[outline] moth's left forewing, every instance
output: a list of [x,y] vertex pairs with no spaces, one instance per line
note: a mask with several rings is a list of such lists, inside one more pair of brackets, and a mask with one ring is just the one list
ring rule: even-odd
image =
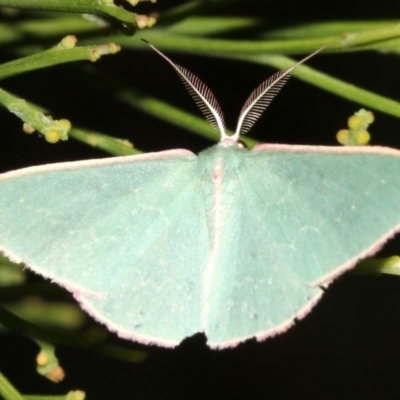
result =
[[13,259],[24,262],[34,271],[67,287],[90,313],[120,335],[144,342],[151,342],[167,346],[177,345],[183,338],[201,330],[200,321],[201,291],[199,287],[209,246],[204,206],[195,169],[198,157],[184,149],[136,156],[34,167],[3,175],[0,179],[0,250]]

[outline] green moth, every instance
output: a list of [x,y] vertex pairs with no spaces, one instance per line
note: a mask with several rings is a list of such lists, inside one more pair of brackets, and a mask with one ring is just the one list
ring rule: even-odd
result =
[[361,259],[374,253],[400,229],[400,151],[379,147],[332,147],[261,144],[249,151],[238,142],[239,133],[247,133],[287,80],[295,67],[315,54],[310,55],[291,68],[274,74],[251,93],[240,114],[236,134],[227,136],[220,106],[208,87],[189,71],[173,62],[152,46],[163,57],[173,66],[210,123],[220,131],[221,139],[218,144],[196,155],[187,150],[172,150],[133,156],[36,166],[0,175],[0,250],[12,260],[25,263],[32,270],[67,288],[90,314],[120,336],[140,342],[170,347],[176,346],[185,338],[202,331],[213,348],[231,347],[250,338],[261,340],[285,331],[309,312],[323,294],[323,289],[339,275],[350,269]]

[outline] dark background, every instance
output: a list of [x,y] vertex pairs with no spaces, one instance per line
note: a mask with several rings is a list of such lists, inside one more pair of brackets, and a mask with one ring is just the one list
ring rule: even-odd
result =
[[[184,341],[178,348],[171,350],[135,345],[148,351],[150,357],[142,364],[136,365],[115,361],[86,352],[63,347],[58,348],[59,359],[67,374],[66,381],[56,386],[34,373],[35,344],[27,338],[15,335],[0,336],[0,369],[24,393],[64,392],[74,388],[86,390],[89,399],[293,399],[301,398],[336,399],[392,399],[400,397],[400,278],[388,276],[364,276],[348,273],[333,284],[312,312],[287,333],[260,343],[251,340],[231,350],[214,351],[207,348],[204,335],[197,335]],[[51,109],[56,118],[68,117],[74,124],[131,140],[141,150],[154,151],[182,147],[198,152],[212,143],[134,110],[116,101],[111,94],[97,93],[83,82],[71,64],[57,67],[12,78],[3,83],[3,87]],[[292,78],[250,134],[258,139],[269,142],[301,144],[335,144],[335,132],[345,127],[347,118],[361,106],[322,91]],[[232,15],[260,15],[279,27],[310,21],[394,19],[400,17],[400,3],[382,0],[372,6],[360,1],[319,1],[273,2],[252,0],[230,7]],[[198,75],[210,86],[220,102],[230,127],[234,128],[239,110],[250,91],[274,71],[264,66],[167,52],[169,56]],[[1,109],[0,114],[0,172],[21,167],[45,163],[105,157],[105,153],[71,140],[52,146],[36,135],[24,135],[18,118]],[[152,52],[133,52],[126,50],[116,56],[104,58],[95,66],[134,87],[145,89],[172,104],[196,112],[179,80],[169,66]],[[400,59],[395,54],[366,53],[319,55],[307,63],[322,71],[388,97],[399,99],[400,87],[399,81]],[[400,148],[400,123],[398,119],[375,111],[376,120],[371,129],[372,143]],[[399,239],[390,241],[379,255],[399,254]],[[146,7],[161,10],[183,2],[159,0],[158,4]],[[131,37],[136,40],[145,33]]]

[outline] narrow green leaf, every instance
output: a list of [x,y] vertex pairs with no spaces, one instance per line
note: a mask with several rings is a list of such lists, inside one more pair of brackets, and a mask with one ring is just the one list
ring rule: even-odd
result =
[[24,398],[18,391],[4,375],[0,372],[0,394],[4,399],[5,400],[24,400]]
[[[400,102],[374,93],[324,73],[318,71],[306,65],[301,65],[294,71],[293,76],[318,87],[371,109],[377,110],[393,116],[400,117]],[[233,58],[255,62],[259,64],[268,65],[278,69],[283,69],[293,65],[296,61],[288,57],[276,55],[254,56],[249,56],[237,55],[232,57]]]
[[358,264],[354,271],[354,272],[362,274],[387,274],[400,276],[400,256],[395,255],[390,257],[384,258],[369,258],[362,261]]
[[48,50],[12,61],[6,63],[0,64],[0,79],[8,78],[12,76],[30,71],[52,66],[59,64],[81,60],[97,61],[102,55],[114,54],[120,51],[120,47],[114,43],[110,43],[101,45],[87,46],[75,46],[77,39],[71,35],[66,37],[56,46]]
[[127,24],[136,25],[136,14],[130,12],[122,8],[115,5],[113,1],[103,0],[73,0],[75,1],[67,0],[17,0],[0,0],[0,7],[8,7],[24,9],[37,10],[56,11],[60,12],[83,13],[94,14],[109,17],[120,21]]

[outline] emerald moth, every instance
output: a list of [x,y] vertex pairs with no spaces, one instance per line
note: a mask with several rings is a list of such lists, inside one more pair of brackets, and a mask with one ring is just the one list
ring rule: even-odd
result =
[[0,178],[0,250],[13,261],[25,263],[29,269],[68,289],[87,312],[121,337],[147,344],[175,347],[184,339],[200,332],[204,333],[211,348],[232,347],[250,338],[261,340],[283,332],[308,313],[321,297],[324,290],[336,277],[355,266],[358,260],[373,254],[400,229],[400,151],[382,147],[337,147],[260,144],[249,150],[239,142],[239,134],[247,133],[287,80],[294,68],[311,57],[314,53],[290,68],[276,73],[257,87],[243,105],[235,135],[227,136],[221,108],[209,88],[192,73],[178,65],[152,46],[176,71],[207,119],[220,133],[220,143],[196,155],[187,150],[177,149],[132,156],[35,166],[2,174]]

